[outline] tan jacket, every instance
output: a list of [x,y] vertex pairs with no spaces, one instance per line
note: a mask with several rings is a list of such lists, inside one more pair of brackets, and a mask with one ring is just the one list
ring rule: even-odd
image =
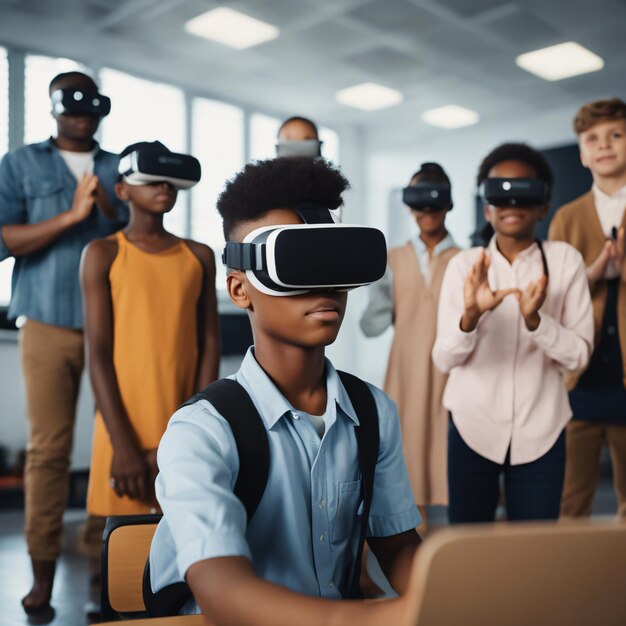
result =
[[409,243],[390,250],[388,260],[393,275],[394,334],[385,381],[385,391],[396,402],[401,422],[404,454],[414,493],[415,502],[419,505],[436,504],[448,504],[447,474],[446,470],[448,415],[441,402],[447,376],[438,371],[432,362],[431,353],[436,334],[436,323],[439,294],[444,273],[449,260],[458,252],[458,247],[451,248],[432,258],[430,266],[430,282],[426,284],[421,273],[413,244]]
[[[606,240],[600,224],[592,192],[590,191],[560,208],[556,213],[550,226],[549,239],[565,241],[577,248],[583,256],[586,266],[590,265],[599,255]],[[626,386],[626,284],[622,275],[618,295],[618,334],[621,347],[624,385]],[[607,289],[605,281],[598,281],[591,294],[593,309],[595,336],[595,343],[598,341],[602,324],[607,295]],[[566,383],[570,390],[575,386],[584,370],[566,375]],[[626,226],[626,212],[622,221],[622,226]]]

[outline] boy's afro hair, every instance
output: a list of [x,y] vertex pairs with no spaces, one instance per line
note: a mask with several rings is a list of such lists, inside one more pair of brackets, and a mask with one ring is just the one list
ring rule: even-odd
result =
[[285,157],[268,160],[256,161],[248,164],[227,182],[217,201],[217,209],[223,220],[224,237],[228,241],[234,228],[240,223],[259,219],[272,209],[285,208],[293,208],[300,203],[310,203],[333,210],[339,208],[343,202],[341,194],[350,187],[349,182],[337,168],[321,158],[312,159],[308,157]]
[[490,170],[499,163],[506,161],[519,161],[525,163],[534,169],[538,178],[544,181],[548,186],[550,196],[553,184],[553,172],[548,162],[541,152],[538,151],[526,144],[520,143],[506,143],[497,147],[486,156],[479,167],[476,181],[478,186],[487,178]]

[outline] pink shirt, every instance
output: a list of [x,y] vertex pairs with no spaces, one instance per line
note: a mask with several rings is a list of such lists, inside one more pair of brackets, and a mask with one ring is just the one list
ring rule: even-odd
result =
[[[496,309],[483,315],[474,331],[466,333],[459,328],[463,309],[463,288],[465,279],[480,250],[476,248],[461,252],[449,262],[442,284],[438,313],[437,337],[432,354],[435,365],[449,376],[442,403],[452,413],[455,424],[465,442],[476,452],[493,461],[502,464],[510,446],[510,460],[513,465],[530,462],[542,456],[552,447],[572,414],[562,371],[582,369],[588,364],[593,345],[593,324],[591,300],[582,256],[575,248],[565,242],[549,241],[543,243],[549,270],[548,294],[540,310],[541,323],[533,333],[526,328],[515,295],[507,296]],[[536,243],[519,254],[511,265],[497,249],[494,236],[488,247],[491,260],[487,278],[492,289],[514,288],[525,289],[529,283],[539,278],[543,271],[540,251]]]

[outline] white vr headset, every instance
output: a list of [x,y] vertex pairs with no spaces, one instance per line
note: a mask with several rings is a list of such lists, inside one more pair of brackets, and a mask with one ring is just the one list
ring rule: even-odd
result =
[[281,140],[276,145],[276,153],[277,157],[308,157],[313,158],[321,156],[321,149],[322,141],[315,139],[308,139],[306,140]]
[[260,291],[271,296],[288,296],[301,294],[316,290],[347,290],[373,283],[382,277],[386,269],[387,253],[384,235],[380,230],[364,226],[335,223],[328,209],[298,207],[297,211],[307,223],[261,227],[249,233],[241,243],[227,242],[222,258],[228,268],[245,271],[249,281]]
[[201,175],[201,167],[199,161],[191,155],[181,154],[172,152],[159,142],[155,141],[151,143],[138,144],[137,148],[122,157],[119,162],[118,171],[123,177],[124,181],[131,185],[144,185],[162,182],[167,182],[177,189],[188,189],[199,182]]

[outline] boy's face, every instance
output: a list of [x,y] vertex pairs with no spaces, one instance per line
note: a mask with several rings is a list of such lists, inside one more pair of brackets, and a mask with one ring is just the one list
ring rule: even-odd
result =
[[[59,136],[76,141],[92,139],[99,125],[101,118],[95,115],[83,114],[74,115],[66,114],[51,113],[57,122],[57,132]],[[76,76],[72,75],[64,78],[55,83],[53,90],[69,88],[80,89],[87,91],[93,90],[95,86],[91,80],[86,76]]]
[[582,164],[591,170],[592,174],[603,177],[618,177],[626,174],[626,120],[600,122],[580,134],[579,138],[580,156]]
[[[441,233],[445,228],[445,221],[448,210],[447,209],[443,209],[435,211],[423,211],[411,209],[411,213],[421,233],[427,236]],[[419,179],[416,177],[411,180],[410,185],[414,185]]]
[[[264,340],[306,348],[325,346],[334,342],[341,326],[347,302],[347,292],[327,290],[292,296],[270,296],[256,289],[249,281],[244,271],[232,270],[227,277],[227,288],[231,299],[235,305],[248,311],[256,344],[262,336]],[[259,220],[241,223],[231,235],[231,240],[241,242],[248,233],[263,226],[294,224],[303,223],[297,213],[291,209],[272,209]],[[302,259],[301,263],[306,263],[307,259]]]
[[279,141],[287,140],[292,141],[317,140],[318,138],[317,134],[311,125],[299,120],[294,120],[283,127],[280,131],[278,137]]
[[117,196],[122,200],[131,204],[134,208],[151,213],[160,214],[165,214],[172,210],[176,202],[177,196],[177,190],[170,184],[166,182],[159,182],[151,184],[141,185],[131,185],[123,181],[116,184],[115,189]]
[[[548,208],[547,203],[542,205],[530,207],[485,205],[484,214],[487,221],[491,223],[496,233],[516,239],[526,239],[534,236],[536,224],[546,215]],[[488,178],[537,178],[537,174],[533,167],[523,162],[510,160],[501,162],[492,167],[488,174]]]

